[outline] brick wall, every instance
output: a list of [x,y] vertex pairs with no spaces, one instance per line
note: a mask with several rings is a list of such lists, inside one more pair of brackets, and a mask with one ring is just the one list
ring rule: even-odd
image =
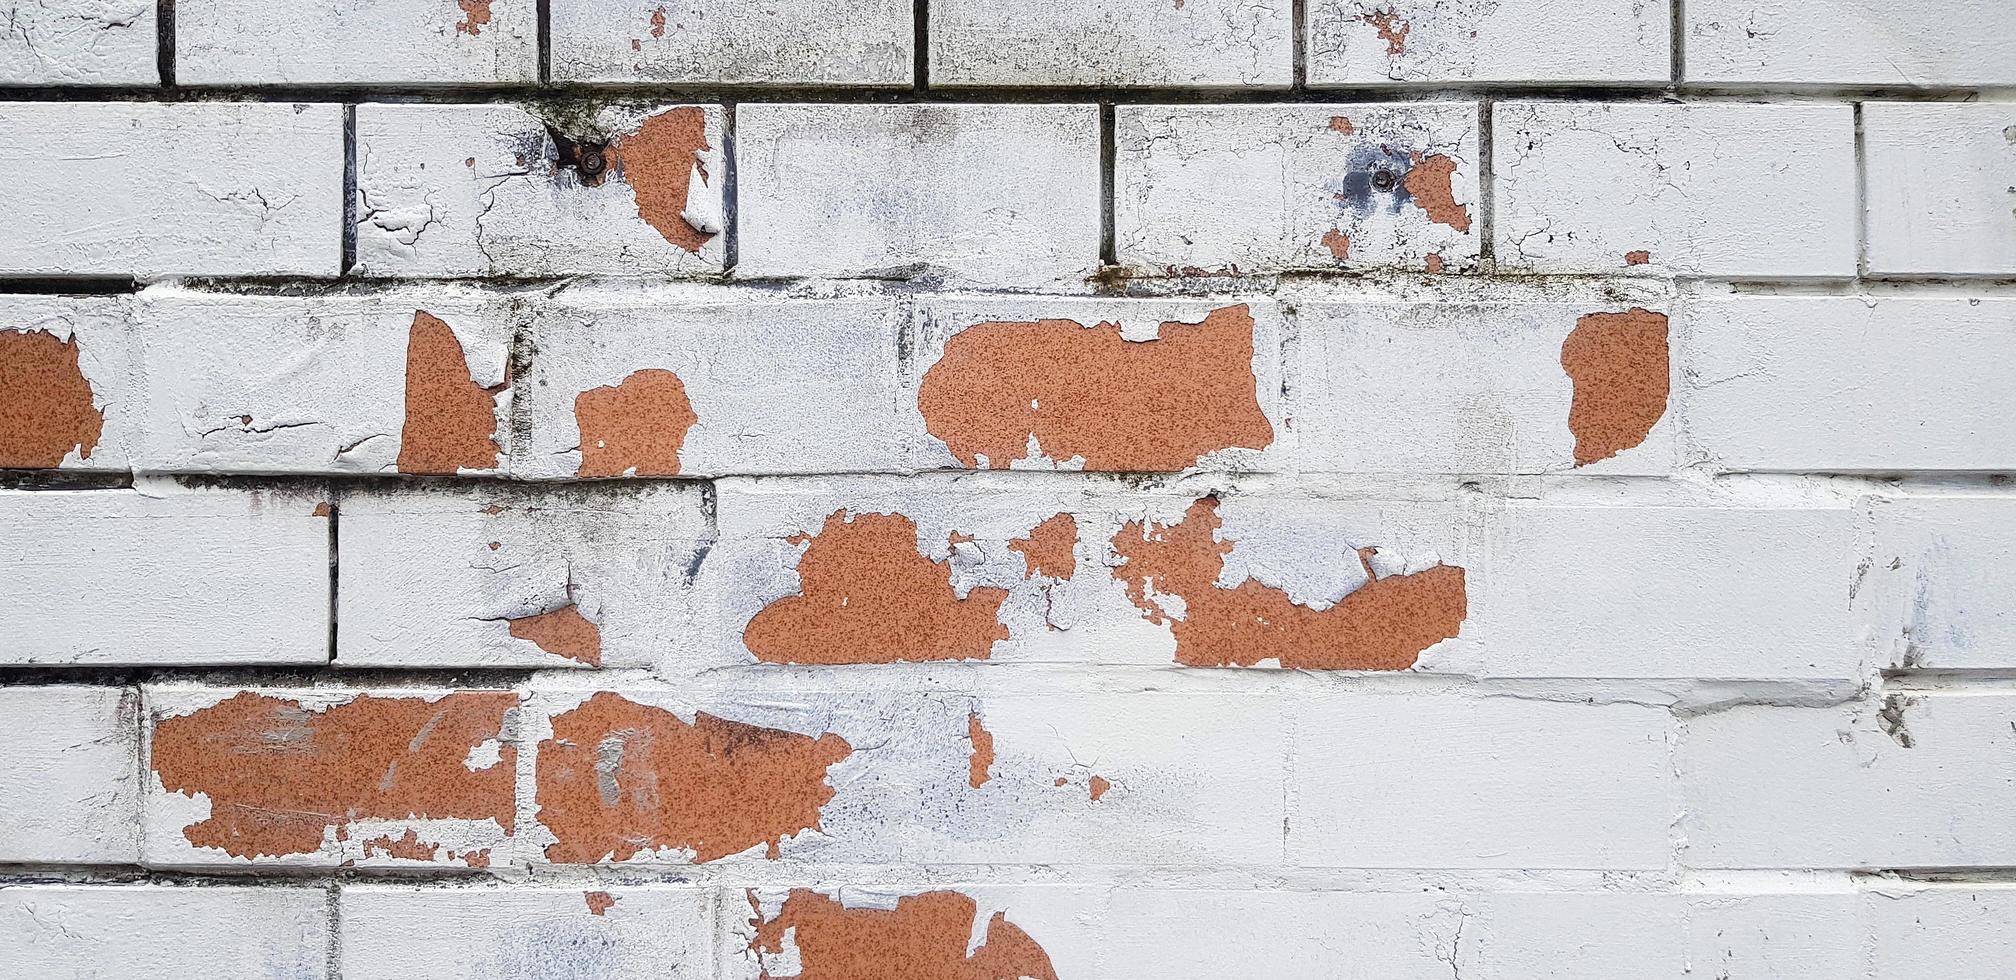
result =
[[1724,978],[2006,978],[2016,970],[2016,436],[2016,6],[1997,0],[1380,0],[1104,0],[1076,3],[723,0],[26,0],[0,22],[0,973],[0,977],[441,978]]

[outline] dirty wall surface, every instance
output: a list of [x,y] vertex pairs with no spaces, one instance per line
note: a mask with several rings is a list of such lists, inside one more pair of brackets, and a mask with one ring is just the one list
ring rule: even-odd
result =
[[1164,978],[2003,978],[2016,967],[2016,431],[2005,395],[2016,354],[2016,7],[1993,0],[1577,0],[1101,0],[1087,3],[512,0],[39,0],[0,25],[0,627],[0,978],[641,978],[857,980]]

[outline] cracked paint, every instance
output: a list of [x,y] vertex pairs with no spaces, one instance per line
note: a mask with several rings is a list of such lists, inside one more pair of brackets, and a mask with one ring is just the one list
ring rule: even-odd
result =
[[0,403],[0,468],[53,468],[59,466],[70,452],[76,450],[82,459],[89,459],[102,437],[103,414],[94,404],[93,389],[80,370],[77,337],[64,341],[45,331],[0,331],[0,391],[7,395]]
[[635,703],[605,691],[553,719],[553,736],[538,747],[536,787],[539,821],[556,838],[543,852],[550,862],[578,864],[620,861],[667,848],[692,851],[694,862],[714,861],[765,843],[773,860],[784,837],[820,829],[820,809],[836,795],[826,778],[828,769],[853,753],[848,741],[833,733],[813,737],[727,720],[699,711],[690,725],[668,710]]
[[680,377],[668,370],[649,369],[633,372],[616,385],[582,391],[574,400],[574,414],[580,434],[581,462],[575,474],[584,477],[671,476],[680,474],[679,452],[689,431],[698,421]]
[[1397,8],[1389,8],[1384,11],[1376,11],[1362,15],[1362,21],[1376,28],[1379,38],[1387,44],[1387,55],[1399,55],[1405,53],[1407,36],[1411,31],[1411,21],[1397,17]]
[[600,628],[580,614],[577,607],[572,603],[550,611],[509,620],[509,636],[532,642],[544,651],[592,666],[601,666]]
[[774,600],[757,613],[743,631],[743,643],[760,661],[777,663],[848,664],[987,659],[994,641],[1008,639],[1008,629],[997,620],[1007,589],[975,586],[961,599],[953,587],[951,561],[933,561],[919,551],[916,524],[902,514],[848,514],[844,510],[831,513],[818,533],[790,539],[807,547],[797,564],[800,594]]
[[[1217,583],[1234,542],[1219,537],[1218,499],[1206,496],[1190,504],[1180,522],[1170,525],[1127,522],[1111,541],[1122,563],[1114,574],[1125,584],[1130,599],[1150,623],[1170,625],[1177,645],[1175,662],[1196,667],[1251,666],[1269,658],[1290,669],[1402,670],[1412,667],[1426,648],[1457,635],[1468,612],[1464,569],[1439,563],[1420,572],[1377,577],[1369,559],[1376,549],[1360,549],[1357,555],[1367,574],[1365,583],[1324,611],[1293,602],[1285,592],[1249,578],[1230,588]],[[1180,599],[1180,612],[1172,612],[1158,595]]]
[[[756,932],[748,944],[759,960],[763,980],[792,976],[805,980],[1000,980],[1007,978],[1058,980],[1047,953],[1032,937],[997,911],[988,921],[983,942],[968,951],[979,909],[973,898],[954,891],[936,891],[898,898],[894,908],[848,908],[841,902],[810,889],[792,889],[775,916],[766,919],[758,908],[750,921]],[[799,968],[795,974],[771,973],[771,957],[785,958],[788,945]]]
[[940,359],[924,374],[917,401],[929,431],[969,468],[1004,468],[1017,459],[1079,461],[1087,469],[1119,471],[1177,471],[1196,464],[1206,453],[1227,448],[1264,449],[1274,442],[1273,427],[1260,408],[1253,365],[1253,317],[1244,304],[1212,310],[1201,323],[1163,322],[1153,340],[1128,339],[1117,322],[1088,327],[1073,319],[978,323],[951,336]]
[[1560,363],[1574,385],[1568,425],[1575,438],[1575,460],[1577,467],[1605,459],[1641,444],[1668,408],[1670,375],[1667,315],[1635,307],[1624,313],[1596,313],[1582,316],[1562,344]]
[[719,227],[699,227],[690,215],[689,198],[696,182],[703,185],[710,179],[699,153],[712,149],[706,137],[706,115],[700,107],[681,106],[647,118],[635,133],[614,140],[612,147],[623,177],[636,196],[638,214],[670,243],[695,254],[720,231]]
[[991,767],[995,759],[994,738],[984,727],[978,711],[968,713],[968,737],[971,747],[969,762],[969,786],[977,789],[991,779]]
[[508,381],[486,389],[472,378],[462,344],[448,324],[424,311],[416,311],[409,335],[406,366],[405,416],[397,467],[401,473],[453,475],[463,469],[495,469],[500,447],[495,437],[497,422],[494,395],[508,387]]
[[[158,720],[152,734],[149,764],[165,791],[209,799],[210,815],[181,829],[188,842],[243,858],[315,853],[329,836],[346,841],[353,821],[433,819],[490,820],[510,834],[514,819],[515,745],[501,743],[498,765],[472,770],[466,762],[473,750],[502,738],[507,715],[518,703],[510,692],[464,691],[434,699],[365,696],[322,710],[309,709],[300,701],[246,692],[190,714]],[[413,854],[416,843],[397,847]]]

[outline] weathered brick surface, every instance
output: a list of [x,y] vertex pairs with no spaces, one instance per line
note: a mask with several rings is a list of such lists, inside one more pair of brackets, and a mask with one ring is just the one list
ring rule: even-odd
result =
[[1894,980],[2012,974],[2014,578],[2009,387],[2016,161],[2006,3],[1845,0],[1136,0],[1128,3],[457,0],[329,2],[33,0],[0,9],[0,370],[0,977],[686,977],[728,980],[1211,978]]
[[1868,268],[1871,273],[1907,275],[2016,275],[2016,103],[1920,104],[1878,102],[1863,105],[1864,144],[1867,152],[1868,213]]
[[956,86],[981,85],[1287,87],[1292,80],[1291,5],[1284,0],[1236,3],[1231,0],[1188,0],[1184,3],[997,4],[979,0],[941,0],[930,7],[930,63],[932,84]]
[[207,490],[183,493],[159,486],[137,490],[0,492],[0,583],[11,596],[6,635],[0,638],[0,664],[303,664],[327,661],[328,539],[325,497],[314,492]]
[[98,85],[154,84],[159,82],[156,52],[156,3],[151,0],[42,0],[10,7],[4,24],[0,24],[0,85]]
[[1400,269],[1455,272],[1473,269],[1479,252],[1477,107],[1464,102],[1383,105],[1213,106],[1128,106],[1118,110],[1115,219],[1120,261],[1148,275],[1263,273],[1304,269]]
[[182,84],[296,84],[351,83],[435,85],[538,81],[535,0],[461,0],[418,4],[397,0],[308,0],[300,3],[274,4],[251,0],[222,0],[176,8],[176,80]]
[[13,216],[12,229],[0,242],[0,276],[104,275],[152,278],[186,275],[334,275],[341,259],[342,127],[340,106],[324,104],[138,103],[0,103],[0,159],[7,160],[10,178],[0,189],[0,211]]
[[1494,105],[1495,249],[1501,268],[1542,273],[1659,273],[1760,278],[1847,276],[1856,272],[1855,178],[1852,110],[1847,105],[1544,103],[1507,101]]
[[1563,30],[1563,8],[1546,0],[1441,0],[1429,4],[1407,5],[1369,0],[1311,0],[1308,6],[1308,73],[1312,84],[1340,84],[1491,82],[1559,83],[1566,82],[1665,82],[1669,77],[1670,12],[1667,5],[1618,0],[1592,0],[1574,5],[1573,29]]

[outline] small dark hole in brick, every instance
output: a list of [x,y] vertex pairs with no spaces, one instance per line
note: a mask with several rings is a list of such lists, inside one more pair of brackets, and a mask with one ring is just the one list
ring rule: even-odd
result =
[[1397,182],[1393,173],[1389,170],[1381,169],[1374,174],[1372,182],[1377,189],[1384,191],[1393,189]]

